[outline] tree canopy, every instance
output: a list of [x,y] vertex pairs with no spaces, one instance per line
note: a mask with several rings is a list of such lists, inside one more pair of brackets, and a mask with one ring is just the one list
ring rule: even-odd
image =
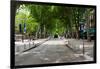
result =
[[[86,12],[88,8],[74,7],[61,6],[47,5],[42,5],[26,4],[20,4],[22,5],[18,5],[18,7],[16,11],[15,27],[15,32],[18,33],[19,33],[19,29],[18,25],[21,24],[24,24],[25,22],[26,26],[26,33],[29,34],[34,34],[32,35],[37,37],[35,38],[39,38],[48,37],[48,36],[56,34],[56,33],[60,35],[64,35],[68,33],[68,32],[70,33],[77,32],[78,35],[79,27],[80,22],[84,22],[85,23],[84,15]],[[24,26],[22,25],[22,29],[24,29]]]

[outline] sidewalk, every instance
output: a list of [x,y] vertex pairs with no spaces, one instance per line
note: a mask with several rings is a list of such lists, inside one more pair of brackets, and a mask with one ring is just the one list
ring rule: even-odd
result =
[[78,54],[76,55],[83,54],[83,43],[84,45],[84,51],[85,55],[93,58],[94,53],[93,55],[93,53],[94,49],[93,51],[94,45],[94,41],[89,42],[86,40],[78,39],[80,40],[76,39],[67,39],[68,41],[68,47],[72,49],[74,53],[75,52]]
[[40,44],[41,44],[48,40],[49,39],[40,39],[36,40],[30,40],[32,41],[28,40],[24,40],[23,42],[21,41],[16,41],[15,44],[15,55],[19,54],[20,53],[30,49],[39,45]]

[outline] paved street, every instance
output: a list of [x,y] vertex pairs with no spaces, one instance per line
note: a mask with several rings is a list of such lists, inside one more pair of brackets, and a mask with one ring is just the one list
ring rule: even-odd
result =
[[[59,63],[74,62],[88,61],[92,61],[93,59],[94,58],[88,55],[87,54],[83,56],[82,53],[73,52],[67,45],[69,40],[67,39],[59,39],[55,38],[57,39],[51,39],[43,43],[39,46],[36,48],[34,48],[28,51],[21,53],[17,55],[15,55],[15,65],[27,65],[42,64]],[[90,53],[89,51],[88,53]]]
[[32,40],[24,40],[23,42],[21,41],[16,41],[15,44],[15,55],[16,55],[31,48],[38,46],[38,45],[43,43],[48,40],[47,37],[46,39],[42,39]]
[[90,42],[84,39],[85,40],[79,39],[68,39],[69,42],[69,46],[73,49],[75,49],[73,50],[80,54],[83,52],[83,42],[84,44],[84,48],[85,54],[87,54],[89,56],[93,57],[94,55],[93,56],[94,46],[94,41],[92,41]]

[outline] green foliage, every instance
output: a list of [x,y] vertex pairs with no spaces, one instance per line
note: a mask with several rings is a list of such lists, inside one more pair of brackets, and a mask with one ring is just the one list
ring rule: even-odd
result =
[[51,34],[53,35],[57,33],[60,35],[61,35],[68,32],[73,32],[78,31],[79,25],[80,22],[84,22],[84,24],[86,20],[83,18],[85,17],[84,14],[85,14],[87,9],[86,8],[72,7],[56,6],[51,5],[51,6],[44,5],[40,5],[26,4],[21,4],[23,5],[18,5],[18,6],[16,14],[15,29],[17,33],[19,31],[18,28],[19,30],[18,25],[21,23],[22,24],[26,23],[26,30],[27,32],[25,33],[30,34],[34,34],[32,33],[38,34],[38,36],[43,34],[44,33]]
[[38,25],[38,23],[37,23],[35,18],[32,17],[29,13],[29,11],[25,11],[28,9],[26,7],[25,9],[25,5],[23,9],[22,5],[23,6],[22,4],[21,9],[19,6],[20,9],[18,13],[17,11],[15,22],[15,26],[16,28],[15,29],[18,34],[19,32],[19,24],[22,24],[22,30],[24,30],[24,23],[26,23],[26,30],[27,34],[31,34],[36,31],[36,29]]

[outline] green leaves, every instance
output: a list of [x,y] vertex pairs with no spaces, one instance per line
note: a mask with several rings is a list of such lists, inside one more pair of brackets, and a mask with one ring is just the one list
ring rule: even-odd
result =
[[46,34],[50,34],[54,35],[55,33],[59,33],[57,34],[61,35],[68,32],[73,32],[78,31],[79,25],[80,22],[84,22],[84,24],[86,20],[84,19],[85,15],[84,17],[86,10],[86,8],[72,7],[57,6],[49,5],[42,5],[26,4],[21,4],[23,5],[18,5],[19,8],[17,8],[16,16],[16,20],[15,29],[17,33],[18,31],[18,25],[19,23],[23,24],[26,23],[26,29],[28,34],[32,34],[33,33],[38,34],[38,36],[42,36],[45,32],[45,36]]
[[36,32],[36,27],[38,26],[38,22],[37,24],[35,17],[34,19],[30,14],[30,10],[29,12],[28,9],[25,5],[20,5],[19,9],[18,7],[19,10],[16,15],[15,24],[16,29],[15,27],[16,34],[17,33],[19,33],[19,27],[18,29],[19,26],[17,25],[22,24],[22,30],[24,30],[24,23],[26,23],[26,30],[27,34],[32,34],[35,30]]

